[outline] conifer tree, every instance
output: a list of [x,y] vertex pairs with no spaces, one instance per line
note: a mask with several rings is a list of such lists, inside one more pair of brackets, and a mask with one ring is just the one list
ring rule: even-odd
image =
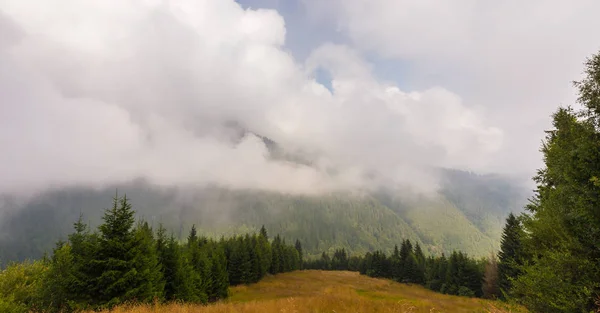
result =
[[95,234],[91,234],[88,227],[83,221],[83,217],[82,214],[74,225],[75,232],[68,236],[71,249],[70,253],[72,256],[72,269],[73,279],[69,285],[70,294],[69,297],[70,307],[74,309],[86,307],[93,302],[92,299],[96,297],[95,290],[96,278],[100,276],[101,270],[93,260],[97,255],[99,247],[99,237]]
[[264,225],[263,224],[260,230],[260,236],[264,238],[268,241],[269,237],[268,239],[268,234],[266,229]]
[[256,242],[256,247],[257,255],[259,260],[260,268],[259,277],[264,277],[267,272],[268,272],[273,258],[271,246],[268,240],[266,231],[263,226],[259,235]]
[[164,296],[164,281],[161,266],[158,257],[152,231],[147,222],[140,222],[137,227],[134,233],[134,242],[130,253],[134,254],[132,261],[136,271],[133,283],[125,294],[125,298],[143,302],[149,302],[155,299],[162,300]]
[[274,239],[271,245],[272,255],[272,257],[271,268],[269,272],[272,274],[276,274],[282,272],[283,264],[282,259],[283,255],[282,254],[283,252],[281,248],[282,242],[281,243],[281,239],[278,234]]
[[222,247],[220,245],[212,246],[211,254],[212,274],[213,283],[211,284],[211,288],[209,292],[209,301],[214,301],[227,298],[228,294],[229,280],[227,269],[227,262],[225,254]]
[[138,272],[136,267],[140,265],[133,260],[140,252],[136,244],[136,239],[132,230],[134,223],[134,213],[128,200],[125,196],[121,198],[114,197],[112,208],[106,211],[103,218],[104,223],[99,226],[100,237],[97,254],[91,262],[93,267],[97,269],[99,276],[93,278],[93,286],[89,286],[93,293],[93,300],[97,305],[110,307],[128,300],[150,300],[148,299],[135,299],[135,294],[128,293],[131,288],[137,288],[139,282],[136,278]]
[[193,270],[193,272],[189,278],[192,282],[194,293],[197,294],[200,301],[204,303],[208,301],[207,291],[209,286],[210,278],[207,274],[210,273],[210,266],[208,263],[208,256],[200,249],[199,242],[195,226],[194,224],[190,231],[188,238],[185,257],[186,257]]
[[415,251],[414,253],[416,261],[416,270],[414,278],[413,276],[414,282],[414,283],[421,284],[425,284],[426,259],[425,258],[424,254],[418,242],[417,242],[415,246]]
[[303,252],[302,245],[299,239],[297,239],[295,243],[295,248],[297,251],[299,256],[300,266],[299,268],[301,269],[303,264]]
[[331,260],[329,256],[326,252],[323,252],[320,259],[322,266],[321,268],[325,270],[330,270],[331,268]]
[[396,281],[398,281],[398,282],[402,280],[402,273],[403,267],[402,269],[403,264],[401,261],[400,253],[397,245],[395,245],[394,248],[393,252],[390,258],[390,270],[391,278]]
[[188,259],[184,254],[181,247],[176,240],[172,233],[168,240],[165,261],[170,267],[169,276],[165,276],[166,282],[166,288],[167,300],[180,300],[195,303],[201,303],[205,302],[203,295],[197,288],[196,273],[193,268]]
[[72,251],[70,244],[59,241],[54,250],[47,275],[43,292],[43,297],[46,303],[45,307],[50,311],[57,312],[65,312],[77,308],[77,304],[71,302],[77,298],[77,292],[74,288],[78,279],[75,275],[74,270],[75,270]]
[[498,267],[498,283],[502,294],[505,295],[511,288],[511,281],[517,278],[521,272],[519,268],[522,264],[523,252],[521,241],[523,234],[522,226],[520,222],[514,214],[510,213],[506,220],[501,239],[501,246],[498,255],[499,262]]

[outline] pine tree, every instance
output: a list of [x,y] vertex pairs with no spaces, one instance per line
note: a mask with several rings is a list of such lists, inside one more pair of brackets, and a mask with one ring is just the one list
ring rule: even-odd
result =
[[211,288],[209,292],[209,301],[214,301],[227,298],[228,295],[229,279],[227,271],[227,262],[225,254],[221,246],[213,246],[211,253],[212,274],[213,282],[211,285]]
[[283,264],[282,259],[283,255],[282,254],[283,252],[281,248],[282,242],[281,243],[281,239],[278,234],[274,239],[271,245],[272,255],[271,268],[269,272],[272,274],[276,274],[282,272]]
[[425,283],[426,260],[423,252],[418,242],[417,242],[415,246],[415,251],[414,253],[416,261],[416,270],[415,274],[413,278],[415,283],[424,285]]
[[210,271],[210,266],[208,263],[208,256],[200,249],[199,242],[195,226],[194,224],[190,231],[188,238],[185,257],[186,257],[193,270],[189,279],[191,280],[195,294],[197,294],[201,302],[206,303],[208,300],[207,292],[210,281],[210,276],[207,276]]
[[155,245],[156,243],[156,251],[158,260],[161,266],[161,271],[165,282],[164,291],[165,300],[175,300],[176,282],[176,276],[179,269],[181,256],[179,252],[179,248],[172,250],[170,246],[170,243],[166,236],[166,229],[160,223],[157,231]]
[[398,282],[402,280],[402,276],[403,264],[401,260],[400,253],[397,245],[395,245],[394,248],[393,252],[390,258],[390,270],[391,278],[396,281],[398,281]]
[[178,300],[195,303],[203,303],[205,300],[202,293],[197,290],[197,275],[188,259],[184,254],[181,247],[176,240],[172,233],[167,243],[167,250],[165,254],[165,261],[170,270],[167,272],[169,276],[165,276],[166,281],[165,292],[167,296],[167,300]]
[[444,284],[442,285],[441,292],[443,293],[455,295],[458,294],[458,290],[460,285],[460,268],[461,266],[459,257],[457,252],[455,250],[450,256],[447,265],[446,272],[446,276],[444,280]]
[[498,256],[499,261],[498,268],[498,284],[502,294],[505,295],[511,288],[511,281],[517,278],[521,274],[520,267],[522,265],[523,251],[521,240],[523,233],[522,227],[520,222],[514,214],[510,213],[506,220],[501,239],[501,247]]
[[160,301],[164,298],[164,288],[165,284],[160,263],[158,257],[152,231],[147,222],[140,222],[137,227],[134,233],[134,243],[131,252],[133,255],[132,261],[136,270],[136,274],[132,284],[125,294],[125,298],[130,299],[134,299],[141,302],[149,302],[156,299]]
[[188,247],[192,246],[193,245],[197,245],[198,241],[197,231],[194,224],[191,229],[187,239]]
[[266,229],[264,225],[263,224],[260,230],[260,236],[264,238],[268,241],[268,234]]
[[256,246],[257,255],[259,260],[260,268],[260,273],[259,277],[264,277],[269,270],[273,258],[272,253],[271,246],[268,239],[264,225],[257,239]]
[[331,260],[331,269],[334,270],[347,270],[348,264],[348,258],[345,249],[341,248],[343,249],[336,249]]
[[331,268],[331,260],[329,256],[326,252],[323,252],[320,260],[322,265],[321,268],[325,270],[330,270]]
[[299,257],[300,264],[299,268],[302,269],[303,261],[303,251],[302,247],[301,242],[297,239],[295,243],[295,249],[297,250]]
[[[547,312],[588,312],[592,309],[595,295],[600,294],[600,212],[600,121],[600,52],[585,61],[584,79],[574,84],[578,91],[578,110],[571,107],[559,108],[553,116],[553,129],[548,131],[541,149],[545,165],[534,178],[537,185],[532,203],[527,207],[528,212],[523,216],[525,230],[523,240],[526,262],[520,269],[518,277],[510,283],[510,295],[516,297],[532,311]],[[502,260],[500,260],[501,274],[507,273]],[[502,280],[507,275],[501,275]]]
[[59,241],[54,250],[44,286],[43,294],[46,304],[45,306],[48,311],[59,312],[65,312],[77,308],[77,304],[70,303],[77,298],[77,290],[73,289],[76,284],[78,277],[75,276],[74,260],[70,244]]
[[78,220],[74,225],[75,232],[68,236],[71,249],[70,253],[72,256],[72,269],[73,279],[68,287],[70,291],[69,300],[69,306],[74,309],[82,309],[87,307],[97,295],[95,292],[96,279],[101,275],[101,270],[96,262],[92,262],[99,250],[99,239],[97,235],[90,233],[87,225],[83,221],[83,217],[81,214]]
[[89,287],[93,293],[93,301],[100,306],[106,306],[110,307],[128,300],[134,300],[135,295],[127,294],[131,288],[139,287],[136,277],[138,273],[134,259],[138,253],[136,243],[136,239],[132,230],[134,222],[134,213],[126,196],[122,198],[114,197],[112,208],[107,210],[103,216],[104,223],[99,226],[99,230],[100,234],[98,252],[94,259],[91,261],[93,267],[98,269],[99,276],[93,278],[94,286]]
[[432,278],[428,284],[430,289],[436,291],[442,292],[446,281],[448,263],[446,258],[443,253],[439,258],[433,260],[432,270]]

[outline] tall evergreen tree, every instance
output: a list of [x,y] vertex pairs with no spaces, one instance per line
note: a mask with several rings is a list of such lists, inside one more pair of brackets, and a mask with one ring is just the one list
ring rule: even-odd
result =
[[266,230],[262,227],[256,242],[256,248],[260,269],[259,277],[263,278],[269,270],[273,258],[271,246],[268,240],[268,235],[267,237]]
[[97,268],[99,276],[93,278],[93,285],[89,287],[93,293],[93,299],[99,306],[112,306],[128,300],[137,300],[142,301],[150,299],[134,299],[137,295],[129,293],[129,289],[140,287],[136,277],[138,273],[136,266],[140,266],[134,260],[140,252],[136,244],[136,239],[132,230],[134,223],[134,213],[126,196],[119,198],[115,196],[112,208],[107,210],[103,217],[104,223],[99,226],[100,235],[97,253],[92,261],[92,267]]
[[207,290],[209,289],[210,279],[210,267],[206,253],[200,249],[200,246],[195,225],[193,225],[190,231],[188,238],[185,257],[186,257],[193,270],[193,272],[189,278],[192,282],[194,293],[197,294],[200,301],[204,303],[208,301]]
[[415,252],[414,252],[416,260],[417,268],[417,270],[414,277],[414,282],[418,284],[425,284],[426,261],[425,255],[424,254],[418,242],[417,242],[415,246]]
[[268,240],[269,238],[268,239],[268,234],[266,229],[264,225],[262,225],[260,231],[260,236]]
[[78,220],[74,225],[74,232],[68,236],[71,249],[70,253],[72,256],[72,269],[73,279],[68,287],[70,291],[69,300],[69,306],[74,309],[86,307],[94,301],[91,300],[97,296],[95,286],[97,277],[101,275],[101,270],[96,262],[92,262],[99,250],[99,239],[97,234],[91,234],[88,226],[83,221],[83,217],[81,214]]
[[214,301],[227,298],[228,294],[229,280],[227,269],[227,262],[225,254],[221,245],[217,245],[212,247],[211,254],[212,275],[213,283],[211,284],[211,288],[209,292],[209,301]]
[[506,294],[511,289],[511,281],[517,278],[520,274],[520,268],[523,262],[524,253],[521,241],[523,236],[523,231],[521,223],[514,214],[510,213],[506,220],[501,239],[500,251],[498,254],[499,261],[498,268],[498,284],[502,294]]
[[125,298],[143,302],[148,302],[156,299],[161,301],[164,297],[164,283],[162,271],[155,244],[152,231],[147,222],[140,222],[137,227],[134,233],[134,240],[132,250],[129,252],[133,254],[132,260],[136,273],[133,283],[125,294]]
[[575,84],[579,94],[578,101],[581,109],[575,110],[570,107],[559,109],[553,116],[553,129],[548,132],[541,149],[545,165],[534,179],[537,186],[532,204],[527,207],[528,213],[524,221],[526,233],[524,244],[526,251],[530,257],[522,269],[521,274],[512,284],[511,294],[533,311],[554,312],[588,312],[592,309],[594,296],[600,293],[600,209],[600,113],[600,52],[585,62],[585,77]]

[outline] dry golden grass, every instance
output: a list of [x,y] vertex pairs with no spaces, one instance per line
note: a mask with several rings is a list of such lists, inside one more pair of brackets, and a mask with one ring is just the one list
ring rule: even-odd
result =
[[266,313],[273,312],[297,313],[310,312],[411,312],[415,313],[424,312],[429,313],[436,312],[487,312],[491,313],[526,312],[523,308],[511,307],[503,303],[478,299],[438,294],[419,286],[411,286],[397,283],[387,280],[370,278],[351,272],[313,271],[298,271],[265,278],[257,284],[246,286],[239,286],[231,289],[232,296],[226,301],[206,306],[174,304],[121,307],[114,309],[111,313],[197,313],[256,312]]

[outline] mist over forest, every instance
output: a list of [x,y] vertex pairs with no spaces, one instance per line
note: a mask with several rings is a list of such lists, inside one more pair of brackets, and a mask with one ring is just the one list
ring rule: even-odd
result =
[[173,303],[203,305],[228,299],[233,286],[259,283],[262,279],[297,270],[353,271],[365,276],[419,286],[455,297],[481,297],[534,312],[555,313],[600,311],[600,70],[598,1],[464,1],[440,2],[405,0],[137,0],[115,1],[91,0],[0,0],[0,311],[9,313],[109,310],[133,301],[140,305]]

